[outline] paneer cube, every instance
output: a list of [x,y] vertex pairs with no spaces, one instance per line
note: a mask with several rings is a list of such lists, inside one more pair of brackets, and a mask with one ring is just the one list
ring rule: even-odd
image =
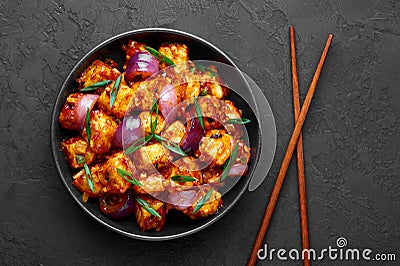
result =
[[114,82],[110,84],[104,89],[99,98],[97,102],[97,106],[108,114],[112,115],[119,119],[123,119],[126,112],[130,106],[132,99],[134,95],[134,89],[130,88],[123,80],[121,77],[121,80],[117,95],[114,104],[110,110],[110,96],[112,89],[114,85]]
[[147,194],[156,195],[165,191],[166,188],[169,184],[169,180],[164,177],[159,173],[156,171],[142,171],[138,176],[137,180],[143,185],[141,186],[134,186],[133,188],[137,194]]
[[59,115],[59,122],[62,127],[69,130],[79,130],[79,126],[77,122],[77,115],[75,109],[80,99],[84,94],[82,93],[73,93],[68,96],[66,101]]
[[[241,118],[242,116],[241,110],[238,109],[232,101],[228,100],[224,100],[223,109],[224,112],[226,116],[225,121],[225,122],[229,120],[230,119],[234,119]],[[244,129],[244,125],[239,124],[235,124],[225,123],[225,128],[229,133],[231,135],[235,138],[238,139],[242,137]]]
[[83,169],[73,175],[73,180],[72,184],[81,192],[88,196],[89,197],[98,197],[100,196],[102,192],[103,184],[105,177],[105,170],[102,164],[95,164],[97,165],[89,166],[89,168],[91,173],[92,179],[94,186],[94,191],[92,191],[89,185],[86,174],[85,170]]
[[218,186],[223,184],[220,181],[220,177],[223,171],[223,169],[221,166],[217,166],[212,164],[206,168],[202,170],[203,178],[203,183],[206,184],[213,184],[211,185]]
[[200,160],[205,161],[212,161],[212,163],[218,166],[222,166],[229,157],[231,153],[231,137],[227,134],[225,130],[208,130],[205,135],[200,142],[199,150],[201,151]]
[[[184,44],[176,43],[170,43],[168,44],[164,44],[159,47],[159,52],[170,59],[176,64],[178,64],[186,62],[189,60],[189,51],[188,47]],[[160,65],[161,68],[167,67],[170,66],[163,62],[161,62]]]
[[[191,170],[190,168],[186,167],[181,163],[182,167],[178,167],[179,164],[167,163],[164,167],[160,168],[159,172],[167,179],[171,181],[170,182],[168,188],[169,193],[173,193],[179,191],[190,189],[194,186],[198,186],[202,184],[202,172],[199,170]],[[190,177],[195,179],[194,181],[182,182],[177,181],[172,179],[173,178],[181,177],[179,176]]]
[[[140,204],[137,201],[135,204],[135,218],[139,227],[142,231],[146,231],[153,230],[158,231],[162,230],[165,224],[166,218],[166,212],[165,203],[150,196],[141,195],[137,197],[145,202],[143,203],[148,205],[147,209]],[[160,218],[150,213],[148,209],[150,207],[162,217]]]
[[[126,171],[136,177],[136,172],[131,170],[133,170],[133,166],[131,161],[126,157],[122,151],[111,155],[104,165],[105,171],[105,177],[102,191],[106,193],[117,194],[124,194],[131,185],[132,184],[118,174],[118,168]],[[124,177],[129,179],[131,177]]]
[[178,95],[181,101],[183,101],[194,98],[199,96],[202,90],[201,87],[201,77],[195,74],[194,74],[187,70],[184,70],[180,72],[175,74],[173,82],[177,85],[177,89]]
[[[90,143],[90,148],[97,154],[102,154],[106,153],[110,150],[112,142],[112,138],[118,126],[115,120],[111,116],[107,115],[104,111],[100,110],[92,110],[90,114],[90,130],[91,134]],[[82,136],[87,140],[86,128],[85,127],[83,133],[82,131]]]
[[245,165],[246,165],[249,163],[251,155],[250,150],[250,149],[245,143],[242,139],[238,143],[238,150],[236,159],[234,163],[239,163]]
[[79,83],[79,88],[81,88],[89,86],[101,81],[106,80],[116,80],[119,75],[121,74],[118,69],[114,68],[107,64],[99,60],[95,60],[89,67],[85,69],[85,70],[77,80],[78,85]]
[[63,141],[61,144],[62,150],[64,153],[67,161],[72,168],[82,168],[84,163],[78,163],[77,158],[77,156],[82,156],[85,162],[89,165],[93,163],[96,157],[96,154],[88,147],[88,143],[81,136],[77,136]]
[[165,149],[161,143],[157,142],[150,144],[142,147],[133,153],[132,160],[134,163],[136,168],[146,171],[150,173],[154,172],[154,165],[157,164],[165,164],[168,160],[168,158]]
[[162,133],[162,137],[163,137],[174,143],[178,144],[182,141],[186,134],[186,129],[184,125],[181,121],[177,120],[172,123],[167,127],[163,129]]
[[223,124],[226,129],[230,135],[236,138],[240,138],[243,134],[243,125],[239,124],[235,124],[225,123],[230,119],[236,119],[241,117],[241,111],[234,105],[232,101],[228,100],[220,100],[212,96],[208,95],[200,98],[198,100],[203,116],[211,118],[215,120],[214,125],[216,121],[217,122]]
[[145,80],[147,81],[137,82],[132,85],[132,89],[134,90],[134,94],[130,108],[130,109],[135,110],[140,110],[144,111],[146,110],[150,110],[153,104],[154,100],[159,98],[161,90],[165,85],[170,83],[170,79],[162,76],[158,76],[154,78],[152,77]]
[[224,108],[224,102],[216,98],[209,95],[203,97],[199,97],[198,100],[199,105],[202,112],[203,117],[207,117],[212,118],[217,121],[220,122],[225,122],[226,120],[226,116]]
[[[141,127],[144,131],[146,135],[151,134],[151,122],[152,120],[154,124],[156,119],[156,114],[154,113],[152,113],[151,117],[149,111],[144,111],[139,114],[139,116],[141,123]],[[162,117],[160,112],[159,112],[157,120],[157,125],[154,133],[159,134],[160,134],[163,129],[164,125],[164,118]]]
[[222,99],[228,96],[229,92],[229,91],[228,87],[225,86],[220,83],[216,82],[207,82],[206,84],[206,88],[207,92],[213,96],[219,99]]
[[208,72],[204,73],[203,74],[202,80],[205,80],[205,82],[202,82],[202,90],[206,90],[208,94],[220,99],[227,97],[230,91],[229,89],[222,80],[220,76],[218,75],[218,71],[216,67],[214,66],[209,66],[208,69],[212,71],[212,72],[217,74],[212,75]]

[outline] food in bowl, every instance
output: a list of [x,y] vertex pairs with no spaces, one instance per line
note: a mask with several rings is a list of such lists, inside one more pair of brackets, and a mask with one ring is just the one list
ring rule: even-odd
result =
[[68,96],[59,115],[59,123],[64,129],[77,133],[74,137],[62,141],[61,148],[70,167],[76,171],[72,178],[72,184],[81,192],[83,201],[98,200],[100,211],[111,220],[133,216],[142,231],[154,230],[159,232],[164,227],[169,212],[179,212],[193,220],[208,217],[215,214],[223,203],[220,191],[228,178],[239,178],[246,174],[250,158],[249,144],[243,139],[244,125],[249,122],[232,101],[227,99],[230,91],[220,78],[218,71],[215,67],[201,65],[189,60],[189,49],[184,43],[166,43],[156,49],[132,40],[121,47],[127,57],[124,65],[120,68],[112,59],[96,59],[83,71],[77,81],[76,90]]

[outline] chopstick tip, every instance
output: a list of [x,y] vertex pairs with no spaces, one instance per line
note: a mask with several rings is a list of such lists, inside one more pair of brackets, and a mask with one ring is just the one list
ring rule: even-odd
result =
[[289,30],[290,40],[293,41],[295,33],[294,28],[293,26],[290,26]]

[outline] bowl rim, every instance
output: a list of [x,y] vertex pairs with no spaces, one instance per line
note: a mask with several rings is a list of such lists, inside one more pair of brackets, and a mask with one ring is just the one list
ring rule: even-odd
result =
[[[134,34],[152,32],[156,32],[171,33],[194,39],[208,46],[213,49],[227,60],[233,68],[239,69],[230,57],[215,45],[204,39],[191,33],[175,29],[152,27],[150,28],[144,28],[127,31],[113,36],[105,40],[91,49],[76,63],[65,79],[60,88],[54,103],[51,118],[50,139],[50,143],[53,158],[58,174],[66,189],[70,194],[74,200],[82,209],[99,223],[115,232],[128,237],[140,240],[155,241],[160,241],[176,239],[196,233],[206,228],[220,219],[234,206],[235,206],[246,190],[251,180],[251,176],[248,177],[239,193],[229,205],[215,216],[209,217],[206,222],[193,229],[183,232],[162,236],[156,236],[142,235],[126,232],[111,225],[101,219],[88,210],[84,205],[73,193],[69,187],[65,178],[63,178],[63,173],[59,164],[56,158],[58,150],[54,147],[53,143],[55,143],[55,134],[54,136],[55,125],[58,121],[58,113],[56,113],[57,106],[61,104],[60,102],[64,90],[69,80],[75,73],[80,65],[86,61],[93,53],[110,43],[117,40]],[[255,159],[255,166],[256,168],[259,160],[259,151]],[[261,139],[258,144],[261,145]]]

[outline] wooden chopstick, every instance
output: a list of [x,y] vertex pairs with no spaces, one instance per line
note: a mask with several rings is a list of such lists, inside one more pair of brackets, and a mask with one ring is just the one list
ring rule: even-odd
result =
[[[300,220],[301,231],[302,249],[309,249],[309,238],[308,221],[307,210],[306,187],[305,178],[304,161],[303,146],[302,137],[302,133],[300,133],[297,143],[296,151],[297,159],[298,185],[299,198]],[[294,114],[294,122],[297,122],[300,111],[300,104],[298,82],[298,76],[296,55],[295,36],[294,28],[292,25],[290,28],[290,45],[291,59],[292,81],[293,100]],[[310,266],[310,261],[308,256],[304,256],[303,261],[303,266]]]
[[273,189],[267,206],[263,217],[262,222],[256,237],[247,265],[255,265],[257,261],[257,254],[259,250],[264,239],[266,233],[275,208],[282,185],[295,148],[303,125],[314,93],[330,46],[333,38],[332,34],[330,34],[327,39],[326,44],[320,59],[316,70],[306,96],[293,132],[290,140],[280,169]]

